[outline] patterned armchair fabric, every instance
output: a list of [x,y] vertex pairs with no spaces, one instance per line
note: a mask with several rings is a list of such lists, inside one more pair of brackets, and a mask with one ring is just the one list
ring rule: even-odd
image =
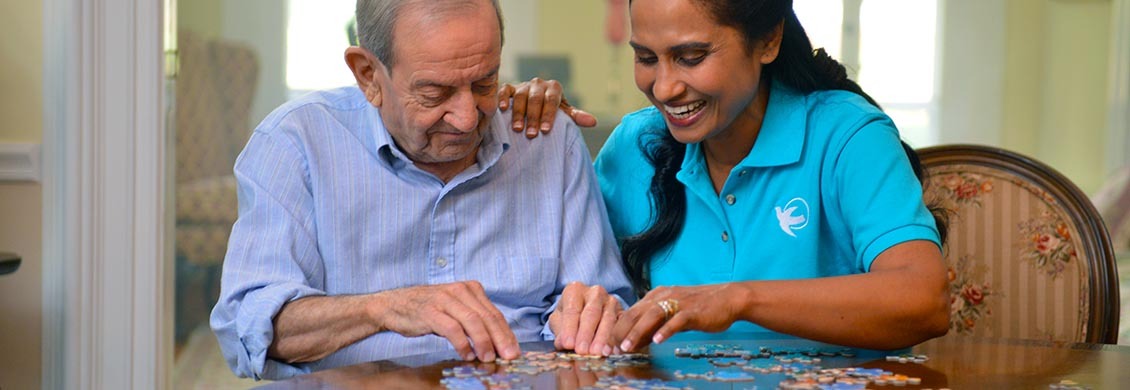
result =
[[925,195],[927,201],[942,205],[950,216],[949,236],[944,253],[949,269],[951,304],[950,337],[976,336],[1063,341],[1115,343],[1119,309],[1116,265],[1108,234],[1096,210],[1078,188],[1050,167],[1024,156],[1000,149],[966,145],[929,147],[919,151],[928,176]]
[[197,265],[216,265],[221,263],[226,251],[227,238],[237,215],[236,187],[233,172],[234,161],[250,134],[249,116],[258,74],[257,58],[250,47],[223,41],[206,41],[189,31],[178,31],[178,44],[180,67],[177,80],[175,124],[176,132],[176,251],[178,258]]

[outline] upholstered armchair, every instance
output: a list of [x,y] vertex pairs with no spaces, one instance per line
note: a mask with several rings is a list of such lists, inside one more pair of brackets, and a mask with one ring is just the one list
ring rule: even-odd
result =
[[975,336],[1077,342],[1116,343],[1119,307],[1116,265],[1109,236],[1095,208],[1078,188],[1055,170],[1031,158],[1001,149],[968,145],[950,145],[922,149],[918,152],[927,171],[926,201],[943,205],[950,215],[949,237],[943,253],[949,268],[951,323],[948,338]]
[[204,272],[204,300],[209,309],[216,293],[219,269],[225,254],[228,236],[238,214],[236,188],[233,167],[235,159],[245,143],[251,131],[249,115],[257,81],[258,65],[255,53],[249,46],[218,40],[205,40],[190,31],[178,32],[179,70],[176,82],[175,143],[176,158],[175,215],[175,249],[179,272],[186,270]]

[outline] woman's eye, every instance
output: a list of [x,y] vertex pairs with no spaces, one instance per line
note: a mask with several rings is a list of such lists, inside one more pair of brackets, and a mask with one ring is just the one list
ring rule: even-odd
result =
[[686,56],[680,57],[680,62],[687,65],[696,65],[702,62],[705,58],[707,54],[696,54],[698,55]]
[[656,58],[652,56],[636,56],[636,61],[637,63],[646,64],[653,64],[656,62]]

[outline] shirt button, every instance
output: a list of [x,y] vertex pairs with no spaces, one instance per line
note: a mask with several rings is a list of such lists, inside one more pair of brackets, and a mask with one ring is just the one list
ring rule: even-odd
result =
[[742,170],[741,172],[740,170],[739,176],[745,176],[747,174],[747,170]]
[[448,262],[446,258],[440,257],[441,258],[437,258],[436,263],[438,266],[438,267],[442,268],[446,267],[446,266]]
[[730,194],[726,196],[726,203],[730,205],[734,205],[736,201],[736,196],[732,194]]
[[729,238],[728,232],[724,231],[723,231],[721,235],[721,238],[723,242],[728,242]]

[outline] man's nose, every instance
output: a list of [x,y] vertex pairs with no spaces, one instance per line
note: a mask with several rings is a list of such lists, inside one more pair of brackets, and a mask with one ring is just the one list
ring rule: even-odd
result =
[[448,102],[448,109],[443,120],[460,131],[469,132],[478,127],[479,117],[479,110],[473,95],[470,91],[459,91]]

